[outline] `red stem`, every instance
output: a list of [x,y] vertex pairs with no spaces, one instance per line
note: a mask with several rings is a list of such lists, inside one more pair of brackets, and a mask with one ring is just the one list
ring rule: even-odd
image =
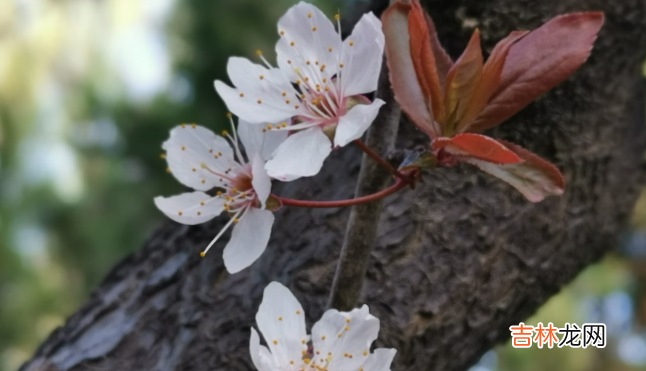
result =
[[411,182],[410,178],[403,174],[393,167],[385,160],[371,149],[364,143],[359,139],[353,141],[361,150],[369,156],[380,165],[383,167],[396,177],[406,182]]
[[403,180],[397,179],[395,184],[379,192],[366,196],[353,199],[336,201],[316,201],[298,200],[279,197],[274,195],[274,197],[281,201],[283,205],[296,207],[317,208],[327,208],[346,207],[366,203],[380,199],[396,192],[405,187],[409,184],[409,179]]

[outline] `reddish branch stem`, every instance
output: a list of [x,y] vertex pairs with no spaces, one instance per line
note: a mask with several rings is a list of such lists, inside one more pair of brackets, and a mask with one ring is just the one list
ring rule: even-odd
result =
[[279,200],[286,206],[313,208],[325,208],[346,207],[366,203],[380,199],[396,192],[405,187],[409,184],[409,180],[397,179],[393,185],[379,192],[366,196],[347,200],[331,201],[318,201],[298,200],[279,197],[274,195]]
[[390,172],[392,174],[403,181],[410,182],[411,180],[410,178],[400,172],[392,166],[384,159],[376,153],[371,149],[364,143],[359,139],[353,141],[355,145],[356,145],[365,153],[380,165]]

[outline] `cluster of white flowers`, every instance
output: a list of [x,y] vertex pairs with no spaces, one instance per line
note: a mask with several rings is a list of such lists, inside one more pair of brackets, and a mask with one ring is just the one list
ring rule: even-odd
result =
[[[245,160],[239,145],[235,127],[228,141],[199,125],[182,125],[172,130],[170,139],[163,145],[170,170],[180,182],[197,191],[167,198],[157,197],[155,203],[168,217],[182,224],[202,224],[225,211],[232,218],[204,251],[208,251],[229,227],[236,224],[223,255],[225,266],[230,273],[235,273],[251,265],[267,247],[274,218],[266,203],[271,192],[271,178],[286,181],[317,174],[333,148],[341,147],[361,137],[373,121],[384,102],[378,99],[371,103],[363,94],[375,92],[383,58],[384,40],[380,21],[371,13],[364,15],[346,41],[341,40],[339,16],[336,16],[338,28],[318,9],[310,4],[301,2],[288,10],[278,23],[279,40],[276,46],[278,67],[273,67],[261,56],[266,66],[255,64],[245,58],[231,57],[228,63],[228,74],[235,89],[220,81],[215,81],[215,87],[233,115],[239,116],[238,133],[247,155]],[[204,192],[215,188],[222,189],[213,196]]]
[[[375,91],[381,68],[384,40],[380,22],[371,12],[361,19],[347,40],[341,40],[339,16],[335,16],[338,28],[316,7],[302,2],[288,10],[278,23],[279,40],[276,46],[278,67],[274,68],[259,54],[266,66],[258,65],[244,58],[232,57],[228,63],[228,74],[234,88],[216,80],[215,87],[233,115],[238,117],[237,130],[230,115],[232,133],[219,136],[206,128],[193,124],[183,124],[173,129],[163,146],[170,171],[180,182],[195,191],[170,197],[155,197],[156,206],[175,222],[191,225],[203,223],[225,212],[231,218],[203,252],[202,257],[230,227],[234,226],[223,254],[224,265],[230,273],[235,273],[251,265],[266,249],[274,221],[273,211],[280,207],[280,201],[271,195],[271,179],[286,181],[317,174],[331,151],[360,138],[374,120],[383,101],[376,99],[372,102],[363,95]],[[256,319],[268,347],[262,346],[257,332],[252,327],[250,347],[252,361],[259,371],[388,371],[395,353],[394,349],[378,349],[371,353],[369,348],[379,332],[379,320],[369,314],[367,306],[347,313],[330,310],[312,327],[312,338],[306,333],[304,310],[287,288],[275,282],[267,286]]]
[[255,329],[251,328],[250,351],[254,366],[260,371],[303,371],[307,370],[326,371],[389,371],[391,363],[396,353],[395,349],[378,348],[371,353],[370,348],[378,334],[380,325],[378,319],[370,314],[367,306],[347,312],[340,312],[333,309],[326,311],[321,319],[313,325],[311,337],[307,334],[305,326],[305,314],[299,302],[289,290],[278,282],[272,282],[265,288],[262,302],[256,316],[257,325],[267,344],[267,347],[261,345],[259,336]]

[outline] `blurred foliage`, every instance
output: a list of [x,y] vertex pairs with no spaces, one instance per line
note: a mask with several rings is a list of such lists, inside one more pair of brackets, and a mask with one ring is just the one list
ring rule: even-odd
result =
[[[0,8],[0,371],[13,370],[32,355],[34,348],[84,302],[92,289],[118,260],[137,249],[163,218],[151,202],[154,196],[178,193],[182,187],[165,172],[165,165],[158,155],[171,127],[182,122],[195,122],[219,131],[225,123],[225,108],[213,89],[213,79],[226,79],[226,60],[231,54],[255,58],[255,50],[261,49],[269,61],[274,59],[273,47],[276,40],[276,21],[295,0],[247,0],[225,1],[201,0],[2,0]],[[565,321],[583,323],[587,317],[581,303],[600,301],[626,289],[634,300],[638,315],[641,295],[640,265],[615,256],[589,269],[525,323],[551,322],[560,327]],[[516,350],[507,344],[478,365],[479,369],[508,371],[559,370],[636,370],[620,362],[616,350],[619,340],[608,341],[616,346],[600,351],[593,349]],[[340,1],[312,1],[331,15],[342,5]],[[637,213],[635,227],[646,228],[646,217]],[[646,196],[638,208],[646,214]],[[646,316],[643,312],[631,321],[635,323]]]

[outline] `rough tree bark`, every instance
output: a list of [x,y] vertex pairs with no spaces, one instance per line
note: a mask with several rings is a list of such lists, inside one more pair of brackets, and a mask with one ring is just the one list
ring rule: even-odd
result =
[[[479,26],[486,51],[513,29],[533,29],[554,15],[565,12],[602,9],[607,18],[590,60],[571,78],[495,130],[492,135],[518,143],[557,164],[568,180],[565,195],[532,205],[506,185],[466,165],[437,171],[424,177],[424,183],[414,190],[406,190],[386,199],[377,240],[361,299],[382,322],[378,346],[398,348],[393,370],[464,370],[494,345],[509,339],[508,326],[526,318],[581,270],[612,248],[643,182],[642,156],[645,148],[644,124],[627,110],[641,85],[640,67],[646,51],[646,5],[643,0],[606,1],[602,0],[433,0],[425,4],[436,21],[442,41],[454,57],[463,49],[474,24]],[[195,228],[166,222],[139,251],[118,263],[84,306],[46,340],[22,370],[252,370],[248,350],[249,331],[264,288],[273,279],[287,284],[303,304],[310,324],[323,313],[349,212],[341,209],[321,210],[286,208],[278,212],[272,240],[263,257],[249,269],[234,275],[227,274],[220,258],[224,240],[202,260],[198,254],[222,224],[221,219]],[[279,193],[292,198],[337,199],[352,197],[361,156],[355,148],[336,151],[318,177],[284,185]],[[426,144],[423,136],[407,123],[401,123],[397,148]],[[383,10],[385,1],[374,1],[373,10]]]

